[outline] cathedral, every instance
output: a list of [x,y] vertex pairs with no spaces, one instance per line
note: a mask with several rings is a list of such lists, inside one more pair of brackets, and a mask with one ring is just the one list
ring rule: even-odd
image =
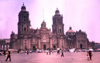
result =
[[46,23],[44,20],[41,24],[41,26],[38,30],[38,27],[37,29],[33,29],[31,26],[29,18],[29,13],[30,12],[26,11],[26,6],[25,8],[24,3],[22,7],[21,6],[21,11],[19,12],[18,19],[18,34],[16,34],[13,32],[11,33],[10,40],[10,48],[13,49],[29,50],[44,49],[42,50],[51,49],[56,50],[57,48],[66,49],[70,49],[72,48],[81,49],[79,48],[83,49],[87,49],[89,47],[88,44],[89,43],[86,33],[81,31],[81,30],[74,32],[72,29],[72,27],[69,27],[69,29],[66,33],[66,36],[64,33],[64,29],[63,16],[61,15],[59,10],[58,9],[55,11],[55,15],[52,18],[52,23],[53,21],[52,28],[52,33],[51,30],[46,27]]

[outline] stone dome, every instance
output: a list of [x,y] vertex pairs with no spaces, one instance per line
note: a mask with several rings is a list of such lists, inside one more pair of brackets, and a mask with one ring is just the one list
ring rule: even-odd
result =
[[23,7],[22,5],[21,9],[23,11],[27,10],[26,9],[26,8],[23,3]]
[[57,11],[56,9],[55,14],[59,14],[60,13],[57,7]]
[[69,27],[69,30],[66,32],[74,32],[72,29],[72,27]]

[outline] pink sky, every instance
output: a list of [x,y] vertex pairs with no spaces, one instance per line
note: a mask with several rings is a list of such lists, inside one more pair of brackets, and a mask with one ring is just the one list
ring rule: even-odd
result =
[[[100,42],[100,0],[0,0],[0,39],[3,38],[10,38],[10,35],[13,30],[17,35],[17,32],[18,14],[21,10],[21,7],[24,1],[24,5],[26,6],[26,10],[29,11],[29,16],[31,23],[31,24],[34,29],[39,28],[40,28],[42,21],[45,20],[47,28],[51,28],[52,31],[52,17],[55,13],[56,8],[58,7],[59,10],[61,15],[63,15],[64,31],[65,34],[68,30],[71,25],[72,28],[75,32],[80,30],[80,29],[85,32],[87,33],[87,37],[89,38],[89,42],[90,41]],[[44,13],[43,11],[44,8]],[[44,19],[43,17],[44,15]]]

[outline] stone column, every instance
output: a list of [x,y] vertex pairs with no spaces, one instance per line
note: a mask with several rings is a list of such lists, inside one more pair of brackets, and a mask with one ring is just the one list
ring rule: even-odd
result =
[[22,44],[21,39],[19,39],[20,41],[20,46],[22,50],[22,46],[23,42]]
[[50,39],[50,48],[52,48],[52,39]]
[[76,48],[78,48],[78,40],[76,40]]
[[86,48],[87,50],[87,41],[85,39]]
[[59,48],[58,37],[57,38],[57,48]]
[[29,51],[31,48],[31,39],[29,39],[29,45],[28,43],[29,47]]
[[41,49],[40,39],[38,39],[38,48]]

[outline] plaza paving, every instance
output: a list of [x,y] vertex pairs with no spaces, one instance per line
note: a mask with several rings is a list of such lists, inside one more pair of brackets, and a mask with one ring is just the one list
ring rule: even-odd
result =
[[7,56],[0,56],[0,63],[100,63],[100,52],[93,52],[93,56],[91,61],[88,61],[87,58],[86,54],[88,53],[84,52],[80,52],[76,53],[64,52],[64,57],[61,57],[61,55],[57,55],[56,51],[55,53],[54,53],[50,55],[46,55],[46,53],[32,53],[28,55],[26,54],[24,54],[12,53],[11,56],[12,61],[11,62],[7,61],[8,62],[5,61],[6,57]]

